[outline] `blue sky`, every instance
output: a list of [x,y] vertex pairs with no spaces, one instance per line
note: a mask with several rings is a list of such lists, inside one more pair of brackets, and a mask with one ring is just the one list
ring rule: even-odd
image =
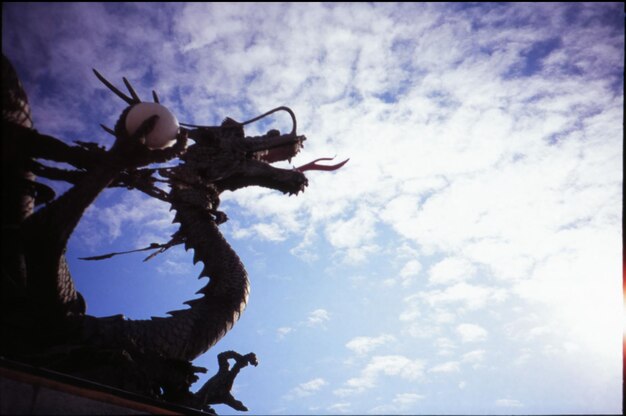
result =
[[[3,4],[2,50],[15,64],[29,95],[37,130],[68,140],[87,140],[109,145],[111,140],[98,124],[113,125],[125,106],[91,74],[94,67],[118,86],[125,75],[146,100],[153,88],[181,122],[215,125],[227,116],[243,121],[282,104],[292,107],[298,118],[299,131],[309,137],[296,165],[324,155],[351,160],[340,172],[309,172],[309,188],[297,198],[264,189],[245,189],[224,196],[222,207],[231,220],[220,227],[247,267],[252,283],[250,302],[240,321],[222,341],[195,362],[214,371],[218,351],[257,352],[260,365],[241,372],[235,387],[236,396],[257,414],[460,414],[621,413],[621,344],[624,316],[621,287],[621,239],[624,14],[622,3],[462,4],[146,4]],[[204,283],[196,279],[200,270],[180,246],[143,264],[143,252],[99,262],[83,262],[77,258],[142,247],[152,242],[165,242],[175,229],[169,206],[138,193],[109,189],[90,207],[69,243],[68,258],[78,286],[88,302],[88,313],[101,316],[123,313],[132,319],[159,316],[182,306]],[[290,120],[277,116],[273,125],[287,131]],[[250,126],[250,135],[266,131],[266,126]],[[216,406],[219,413],[232,414],[231,408]]]

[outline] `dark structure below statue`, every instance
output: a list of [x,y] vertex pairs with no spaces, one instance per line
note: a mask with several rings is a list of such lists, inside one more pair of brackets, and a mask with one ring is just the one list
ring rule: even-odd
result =
[[[253,353],[243,355],[230,351],[218,355],[219,371],[196,394],[188,390],[197,379],[196,373],[207,371],[190,363],[218,342],[237,320],[245,307],[249,292],[248,276],[240,259],[219,231],[219,225],[228,219],[219,209],[221,192],[253,185],[268,187],[289,194],[298,194],[307,184],[304,170],[334,170],[344,165],[324,166],[316,164],[320,159],[296,169],[276,169],[270,163],[291,158],[299,152],[305,137],[296,133],[296,118],[290,109],[281,107],[246,122],[238,122],[228,118],[219,126],[185,126],[176,130],[173,146],[160,149],[149,148],[151,135],[161,134],[166,113],[144,116],[135,130],[129,127],[130,118],[153,108],[142,103],[128,81],[123,79],[130,95],[124,94],[94,70],[96,76],[112,91],[128,104],[113,129],[102,127],[116,139],[109,150],[90,142],[78,142],[73,147],[33,129],[26,94],[8,60],[3,56],[2,97],[3,103],[2,138],[2,331],[0,354],[8,359],[93,381],[154,399],[209,411],[211,404],[224,403],[238,410],[248,410],[229,393],[235,377],[241,368],[258,362]],[[209,280],[199,292],[203,297],[186,302],[191,308],[169,312],[170,317],[131,321],[120,315],[104,318],[87,315],[85,299],[75,289],[65,256],[67,242],[85,211],[103,190],[110,187],[119,187],[140,191],[171,205],[179,228],[167,243],[154,243],[142,250],[154,250],[149,258],[179,244],[194,251],[194,262],[203,262],[201,276]],[[285,135],[274,129],[259,137],[245,137],[244,126],[277,111],[286,111],[293,120],[293,130]],[[50,188],[36,181],[36,176],[67,182],[73,186],[58,198]],[[74,167],[68,170],[46,165],[46,161],[63,162]],[[101,260],[120,253],[112,253],[88,259]],[[171,168],[171,161],[178,158],[179,164]],[[170,161],[169,167],[159,167],[165,161]],[[160,102],[153,92],[154,103]]]
[[0,414],[7,415],[27,414],[31,415],[44,414],[82,415],[91,414],[114,414],[123,415],[146,414],[170,414],[203,415],[210,414],[203,411],[165,402],[100,384],[44,369],[0,359]]

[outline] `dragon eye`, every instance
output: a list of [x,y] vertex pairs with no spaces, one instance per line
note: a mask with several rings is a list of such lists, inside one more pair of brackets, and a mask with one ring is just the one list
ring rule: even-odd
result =
[[179,128],[179,124],[176,118],[167,108],[160,104],[156,103],[140,103],[133,106],[127,115],[125,125],[128,134],[132,136],[145,120],[154,115],[158,115],[159,118],[153,130],[144,137],[146,147],[153,149],[160,149],[172,145],[176,138]]

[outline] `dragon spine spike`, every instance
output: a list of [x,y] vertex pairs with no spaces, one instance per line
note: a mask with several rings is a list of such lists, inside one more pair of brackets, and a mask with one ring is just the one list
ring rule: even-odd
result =
[[127,79],[128,78],[123,77],[122,79],[129,92],[135,103],[139,103],[142,101],[141,100],[135,91],[130,83]]
[[136,103],[133,99],[129,97],[118,89],[99,73],[96,69],[92,69],[97,78],[110,90],[114,93],[128,104],[131,105]]
[[115,134],[114,130],[102,124],[100,124],[101,128],[111,135],[115,136]]

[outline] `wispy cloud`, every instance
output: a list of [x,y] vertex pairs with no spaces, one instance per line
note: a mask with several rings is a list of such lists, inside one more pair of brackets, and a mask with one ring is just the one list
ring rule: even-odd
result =
[[460,366],[460,362],[456,361],[450,361],[440,364],[439,364],[429,369],[428,372],[433,373],[448,373],[459,372],[461,368]]
[[[623,173],[623,21],[620,4],[546,3],[529,8],[523,4],[423,4],[411,3],[238,5],[217,3],[122,5],[70,3],[53,5],[7,3],[3,5],[3,50],[16,64],[30,97],[37,130],[65,138],[112,143],[97,124],[113,125],[124,106],[90,74],[93,66],[118,84],[125,75],[145,98],[153,88],[182,122],[216,124],[227,115],[242,121],[277,105],[291,105],[298,117],[299,131],[309,137],[298,161],[334,155],[352,160],[337,173],[310,173],[306,193],[292,199],[268,190],[250,188],[222,195],[222,207],[232,219],[222,227],[230,241],[244,248],[259,241],[286,248],[267,263],[287,266],[293,259],[323,277],[325,269],[339,269],[338,280],[320,279],[319,291],[326,297],[340,286],[351,301],[330,303],[287,324],[273,321],[277,336],[295,342],[294,332],[324,328],[350,314],[361,295],[344,289],[345,276],[371,273],[381,297],[388,295],[389,307],[381,308],[377,337],[361,337],[366,330],[356,324],[345,332],[324,331],[342,353],[363,351],[364,366],[351,368],[340,382],[346,397],[381,381],[414,382],[396,367],[402,362],[433,378],[427,369],[457,361],[460,369],[492,364],[491,348],[511,348],[525,367],[560,350],[566,356],[593,356],[603,363],[617,362],[622,355],[615,337],[621,333],[621,217]],[[165,240],[175,229],[167,205],[106,191],[83,218],[74,240],[94,251],[110,245],[125,249]],[[380,338],[389,335],[400,349],[426,344],[424,361],[389,355],[368,356],[388,343]],[[383,404],[372,399],[362,406],[334,398],[318,406],[333,413],[365,412]],[[589,366],[595,385],[612,385],[617,373]],[[384,397],[390,413],[402,411],[398,389]],[[594,408],[562,402],[561,413],[586,413]],[[169,255],[161,265],[176,271],[177,256]],[[290,128],[288,117],[271,121],[284,131]],[[264,126],[245,126],[249,134],[264,132]],[[526,397],[518,397],[510,403],[531,403]],[[592,389],[580,390],[578,396],[592,395]],[[515,346],[500,341],[513,338]],[[296,294],[296,285],[284,288]],[[482,349],[463,350],[478,344]]]
[[457,326],[456,331],[460,337],[463,343],[467,343],[480,342],[485,340],[488,335],[488,331],[479,325],[473,324],[465,323]]
[[349,413],[351,408],[351,403],[347,402],[338,402],[340,403],[335,403],[329,406],[328,409],[331,413],[340,413],[342,414]]
[[310,313],[306,321],[305,320],[305,325],[312,327],[324,327],[324,324],[330,320],[330,314],[327,310],[323,309],[316,309]]
[[397,393],[392,399],[390,403],[377,406],[368,411],[369,414],[385,414],[404,413],[413,408],[415,404],[425,399],[425,395],[414,393]]
[[472,278],[476,271],[475,266],[471,263],[464,259],[455,257],[448,257],[432,266],[429,271],[429,282],[433,284],[447,284],[455,282],[462,281]]
[[432,306],[441,306],[453,304],[459,304],[469,309],[479,309],[484,307],[489,303],[500,303],[507,299],[507,292],[503,289],[486,286],[469,284],[463,282],[449,286],[442,290],[423,291],[409,298],[408,302],[418,300]]
[[[103,244],[109,244],[121,238],[127,242],[122,244],[127,249],[138,248],[133,245],[145,245],[155,242],[167,242],[176,229],[176,225],[172,223],[174,216],[167,203],[146,197],[137,192],[130,192],[122,195],[118,201],[112,204],[107,204],[108,200],[103,202],[99,200],[87,210],[76,231],[77,237],[89,247],[96,249]],[[155,241],[146,241],[153,238]]]
[[253,236],[262,241],[263,240],[276,242],[285,240],[286,238],[285,234],[278,224],[272,223],[257,223],[248,228],[242,228],[236,227],[233,231],[233,237],[237,239],[249,238]]
[[290,326],[283,326],[276,329],[276,333],[278,340],[284,340],[289,334],[293,334],[301,328],[319,329],[326,330],[326,323],[331,320],[331,314],[326,309],[320,308],[310,312],[306,318],[297,322]]
[[295,330],[291,327],[281,327],[276,330],[276,334],[277,333],[279,339],[282,339],[286,337],[287,335],[288,334],[294,331]]
[[384,334],[377,337],[356,337],[350,340],[346,345],[346,347],[359,355],[363,355],[367,354],[377,348],[388,343],[395,341],[397,339],[393,336],[388,334]]
[[486,351],[482,349],[477,349],[479,350],[474,350],[463,354],[462,359],[463,362],[466,363],[477,365],[485,360]]
[[413,259],[408,261],[402,268],[399,275],[403,286],[407,286],[419,275],[422,268],[421,263],[417,260]]
[[321,389],[328,384],[323,378],[318,377],[309,381],[300,384],[292,390],[288,396],[289,399],[296,399],[305,397],[313,395]]
[[347,380],[344,387],[334,391],[335,394],[341,397],[348,396],[374,388],[377,384],[380,377],[384,375],[394,377],[398,377],[405,380],[412,381],[418,380],[423,376],[424,370],[424,363],[420,360],[413,360],[400,355],[373,356],[361,371],[359,376]]
[[523,405],[519,400],[513,399],[497,399],[494,403],[496,407],[513,408],[518,408],[523,407]]

